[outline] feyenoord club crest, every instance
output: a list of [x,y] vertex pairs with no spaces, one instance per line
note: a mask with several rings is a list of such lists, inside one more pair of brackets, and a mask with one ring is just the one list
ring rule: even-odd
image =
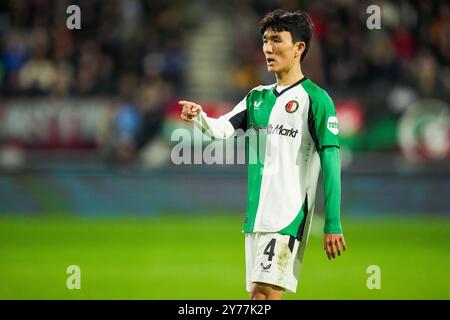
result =
[[294,113],[299,107],[299,103],[295,100],[290,100],[285,106],[285,110],[289,113]]

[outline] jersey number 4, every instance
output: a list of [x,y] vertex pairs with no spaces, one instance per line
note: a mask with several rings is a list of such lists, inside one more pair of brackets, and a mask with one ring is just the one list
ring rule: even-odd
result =
[[272,261],[273,257],[276,254],[274,253],[275,247],[276,239],[274,238],[270,240],[270,241],[264,250],[263,254],[268,255],[268,261]]

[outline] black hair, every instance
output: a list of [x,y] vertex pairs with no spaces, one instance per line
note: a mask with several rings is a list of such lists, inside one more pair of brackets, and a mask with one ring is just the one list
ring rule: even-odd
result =
[[303,41],[305,44],[305,48],[301,56],[301,62],[306,55],[309,49],[314,27],[311,18],[308,13],[301,11],[289,12],[278,8],[277,10],[267,13],[260,22],[260,32],[262,37],[265,31],[269,28],[276,32],[288,31],[291,34],[293,43],[299,41]]

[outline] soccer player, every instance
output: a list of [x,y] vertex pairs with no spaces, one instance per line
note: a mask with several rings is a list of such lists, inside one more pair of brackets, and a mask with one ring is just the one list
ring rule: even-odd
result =
[[324,230],[324,250],[330,260],[340,255],[346,246],[340,221],[340,201],[341,195],[339,143],[338,138],[338,122],[333,102],[328,93],[302,74],[301,64],[309,49],[312,37],[313,27],[310,15],[301,11],[291,12],[276,10],[267,14],[259,24],[268,71],[275,74],[276,84],[256,87],[230,112],[216,119],[208,117],[200,105],[189,101],[179,101],[183,108],[181,116],[183,120],[194,123],[206,134],[217,139],[225,139],[232,136],[238,128],[247,131],[246,147],[248,154],[256,154],[257,161],[248,161],[248,188],[246,217],[244,222],[247,290],[253,299],[282,299],[284,292],[296,292],[299,274],[312,220],[318,178],[321,167],[323,172],[325,217]]

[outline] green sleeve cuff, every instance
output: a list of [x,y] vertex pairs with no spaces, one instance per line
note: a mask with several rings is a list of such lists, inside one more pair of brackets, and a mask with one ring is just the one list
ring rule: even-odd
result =
[[339,234],[343,233],[340,218],[341,190],[341,179],[340,175],[341,171],[339,151],[339,147],[325,147],[320,150],[319,153],[322,169],[324,190],[324,202],[325,216],[324,233],[330,233]]

